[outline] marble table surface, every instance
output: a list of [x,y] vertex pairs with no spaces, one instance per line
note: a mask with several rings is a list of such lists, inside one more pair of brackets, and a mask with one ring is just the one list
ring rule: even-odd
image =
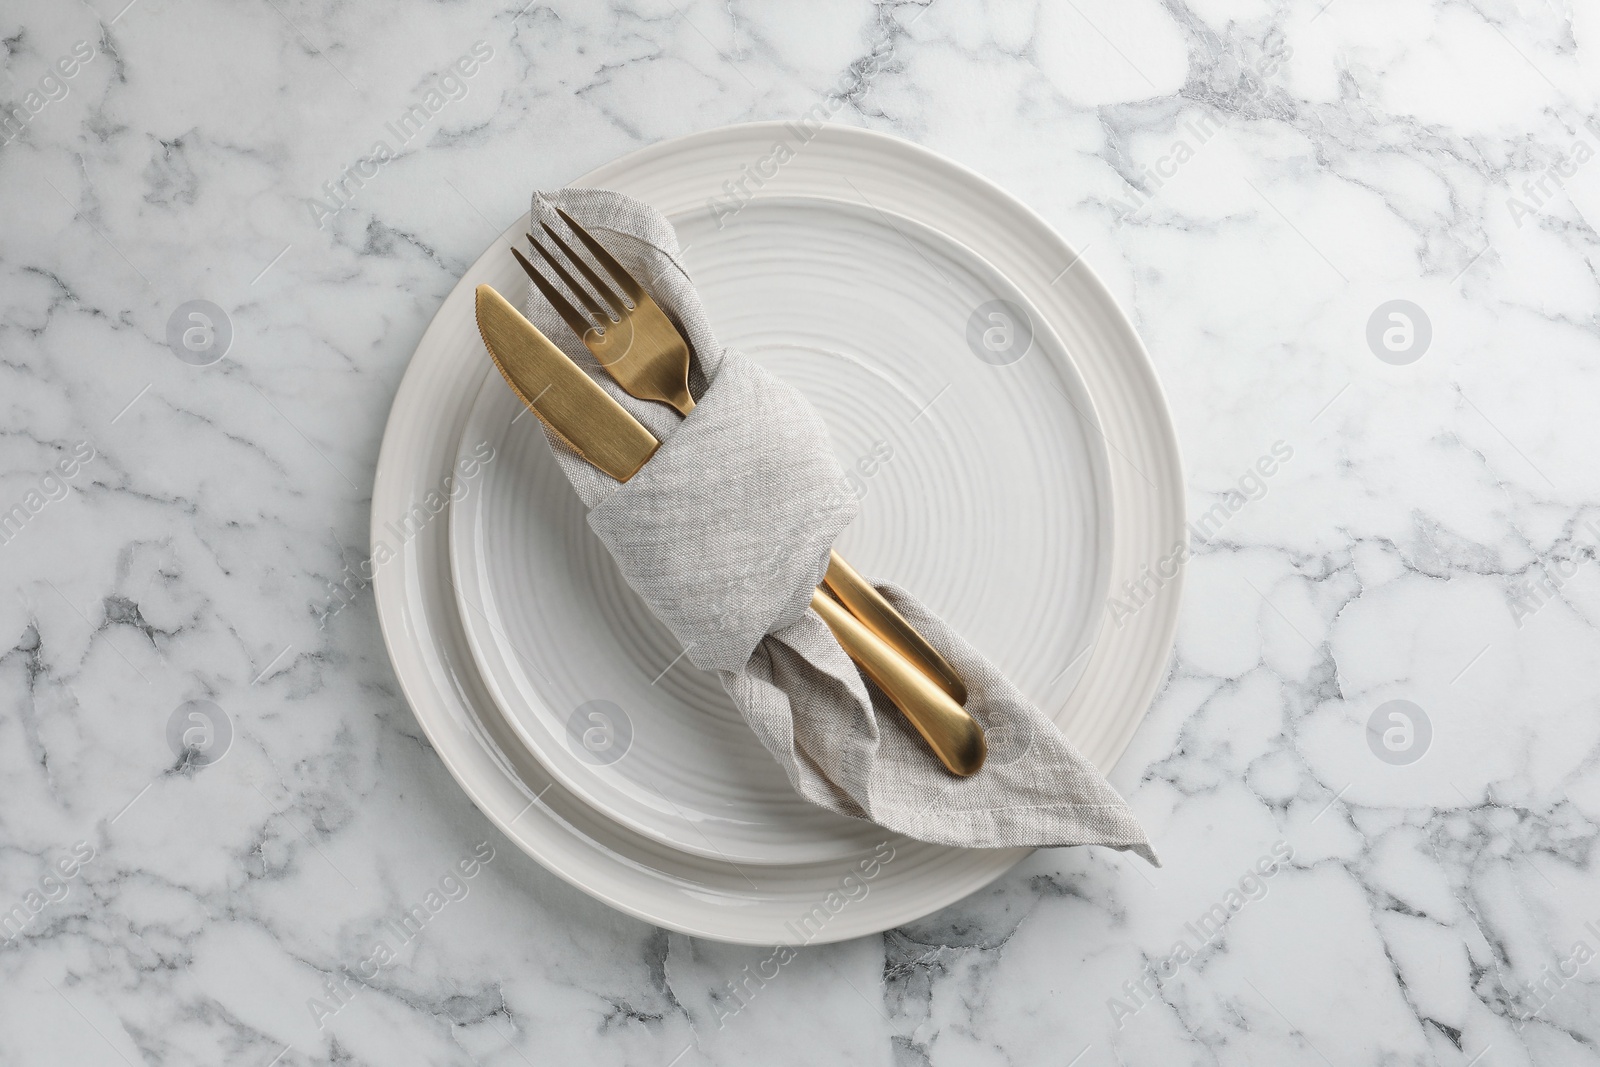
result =
[[[18,0],[0,11],[5,116],[0,173],[0,1063],[7,1064],[1132,1064],[1600,1064],[1600,564],[1599,375],[1600,7],[1524,0],[1063,0],[1037,3],[449,2]],[[374,465],[389,405],[420,334],[455,281],[539,186],[558,185],[623,152],[689,131],[806,112],[842,82],[854,85],[831,120],[894,133],[946,154],[1008,188],[1076,245],[1137,323],[1168,393],[1184,456],[1193,545],[1171,673],[1112,779],[1148,826],[1166,865],[1153,870],[1097,850],[1043,851],[973,898],[885,935],[804,950],[776,981],[731,991],[767,952],[689,939],[622,916],[543,871],[480,816],[428,745],[394,680],[367,591],[333,613],[330,587],[365,550]],[[372,983],[338,985],[356,936],[443,883],[450,909]],[[438,98],[394,159],[330,196],[411,101]],[[225,759],[178,759],[186,740]]]

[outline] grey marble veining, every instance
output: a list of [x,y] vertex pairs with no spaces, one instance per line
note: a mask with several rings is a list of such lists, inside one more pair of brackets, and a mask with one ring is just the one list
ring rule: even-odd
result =
[[[0,924],[0,1062],[22,1064],[568,1063],[1562,1064],[1600,1064],[1600,656],[1600,470],[1596,464],[1600,14],[1592,4],[1229,0],[1037,3],[352,4],[97,2],[10,4],[0,15],[0,228]],[[770,954],[671,935],[615,913],[541,870],[480,816],[427,745],[390,673],[368,589],[333,593],[365,554],[370,486],[389,403],[422,330],[459,275],[539,187],[558,185],[634,147],[731,122],[793,117],[829,99],[834,120],[896,133],[956,158],[1017,194],[1074,243],[1137,323],[1162,376],[1182,443],[1193,524],[1178,648],[1165,686],[1113,779],[1151,829],[1163,869],[1090,849],[1040,853],[983,893],[885,936],[804,950],[769,983],[731,988]],[[404,918],[433,892],[442,903],[424,926]],[[206,362],[221,326],[232,331],[226,358]]]

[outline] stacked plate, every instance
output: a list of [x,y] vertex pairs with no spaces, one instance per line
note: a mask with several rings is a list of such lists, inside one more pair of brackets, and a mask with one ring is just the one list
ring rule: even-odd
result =
[[[838,547],[861,570],[911,588],[983,649],[1103,771],[1110,771],[1143,714],[1171,651],[1178,580],[1110,624],[1106,596],[1182,543],[1181,473],[1165,404],[1140,341],[1102,287],[1066,244],[1018,202],[951,162],[895,139],[850,128],[755,124],[694,135],[634,153],[579,180],[642,198],[669,216],[718,335],[800,388],[823,415],[863,507]],[[522,218],[464,275],[423,337],[394,403],[376,475],[372,523],[379,616],[397,673],[422,726],[464,789],[513,841],[555,873],[613,906],[662,926],[727,941],[763,944],[833,941],[889,928],[926,914],[991,882],[1026,854],[1018,850],[958,850],[914,842],[801,802],[713,678],[688,666],[673,638],[621,580],[548,452],[539,426],[495,374],[474,327],[473,288],[485,281],[519,303],[527,283],[506,248],[527,229]]]

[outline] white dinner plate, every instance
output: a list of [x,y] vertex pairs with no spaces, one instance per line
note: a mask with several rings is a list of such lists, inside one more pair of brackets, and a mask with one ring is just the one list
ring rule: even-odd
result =
[[[929,913],[989,883],[1025,855],[1025,850],[959,850],[888,838],[842,860],[750,866],[675,849],[599,813],[548,772],[498,711],[473,660],[452,590],[446,522],[401,523],[419,502],[452,490],[458,441],[485,377],[485,357],[473,321],[473,288],[483,281],[513,293],[524,283],[507,249],[526,223],[519,219],[466,273],[422,338],[393,405],[375,480],[372,530],[380,621],[399,680],[433,746],[475,803],[520,847],[570,883],[628,913],[690,934],[754,944],[832,941],[886,929]],[[577,183],[618,189],[655,205],[681,226],[708,206],[730,176],[774,157],[775,145],[789,141],[789,155],[762,188],[763,195],[830,197],[892,211],[944,233],[996,266],[1059,335],[1094,400],[1106,441],[1114,514],[1109,582],[1114,588],[1171,553],[1183,533],[1181,478],[1170,418],[1147,356],[1127,320],[1069,246],[1025,207],[976,175],[932,153],[888,136],[831,125],[807,134],[782,124],[755,124],[710,131],[643,149],[598,169]],[[1102,771],[1111,769],[1146,710],[1170,655],[1179,580],[1175,576],[1137,612],[1101,627],[1071,693],[1034,692],[1070,738]],[[957,619],[961,600],[923,571],[899,572],[897,556],[859,561],[871,570],[886,571]],[[1050,647],[1036,652],[1064,670],[1077,650]],[[946,396],[922,417],[949,418]]]
[[[687,267],[722,343],[740,349],[803,392],[824,418],[862,509],[838,546],[857,567],[915,589],[1041,703],[1072,690],[1072,677],[1057,677],[1093,639],[1109,579],[1112,506],[1106,453],[1089,396],[1058,337],[1006,278],[967,248],[909,219],[840,200],[786,197],[753,202],[720,227],[702,210],[676,221]],[[631,829],[688,852],[741,864],[842,862],[883,836],[873,825],[835,815],[798,797],[712,675],[689,667],[675,638],[624,583],[611,559],[586,527],[583,508],[559,471],[538,425],[496,372],[487,374],[457,448],[461,463],[492,448],[479,485],[451,507],[451,560],[465,631],[487,686],[529,749],[573,792]]]

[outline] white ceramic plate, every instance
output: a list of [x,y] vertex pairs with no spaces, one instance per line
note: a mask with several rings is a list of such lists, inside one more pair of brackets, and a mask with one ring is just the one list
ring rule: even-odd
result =
[[[423,336],[394,401],[375,478],[372,527],[379,619],[396,673],[424,731],[466,793],[512,840],[558,876],[627,913],[690,934],[751,944],[834,941],[890,928],[932,912],[986,885],[1023,857],[1025,850],[956,850],[891,839],[870,859],[753,867],[684,853],[603,817],[556,780],[527,752],[484,688],[462,628],[451,583],[446,523],[437,519],[400,538],[389,529],[453,475],[458,440],[484,378],[484,354],[473,323],[472,289],[481,282],[514,292],[523,283],[506,247],[523,231],[520,219],[466,273]],[[1110,583],[1115,589],[1181,544],[1184,521],[1178,456],[1168,412],[1149,361],[1128,321],[1069,246],[1027,208],[978,176],[928,151],[891,137],[830,124],[801,144],[784,124],[754,124],[709,131],[642,149],[586,175],[578,184],[611,187],[650,202],[676,220],[702,209],[744,168],[774,158],[774,145],[788,142],[788,157],[761,193],[831,197],[891,210],[948,234],[1002,271],[1062,338],[1093,398],[1107,443],[1115,513]],[[1178,580],[1173,579],[1134,616],[1101,628],[1075,688],[1051,709],[1065,732],[1097,766],[1109,771],[1131,737],[1166,669],[1176,617]],[[895,574],[939,606],[927,574]],[[1062,666],[1072,649],[1052,649]]]
[[[800,389],[827,421],[836,453],[851,476],[863,509],[838,546],[857,567],[912,587],[996,660],[1020,688],[1046,704],[1073,689],[1062,668],[1088,646],[1101,618],[1110,565],[1111,505],[1107,458],[1089,397],[1058,337],[1000,273],[965,248],[919,223],[856,203],[789,196],[754,202],[719,228],[703,209],[676,220],[687,265],[720,337]],[[564,785],[617,822],[681,850],[740,864],[797,864],[846,860],[883,836],[877,827],[826,812],[797,796],[713,677],[682,662],[680,645],[628,587],[585,524],[583,509],[551,457],[538,424],[496,374],[489,372],[460,438],[459,461],[494,449],[479,486],[451,507],[451,557],[463,624],[485,682],[521,738]]]

